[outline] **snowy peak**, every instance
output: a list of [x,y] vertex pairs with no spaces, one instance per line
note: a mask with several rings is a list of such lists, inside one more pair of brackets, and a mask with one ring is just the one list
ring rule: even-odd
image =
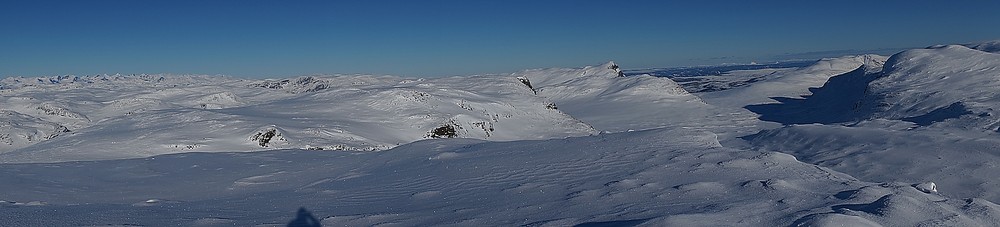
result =
[[615,72],[615,74],[619,77],[625,77],[625,75],[620,68],[615,62],[611,61],[609,61],[609,62],[601,66],[607,67],[606,68],[611,70]]
[[862,55],[858,56],[863,63],[863,67],[865,68],[865,72],[870,74],[873,73],[878,73],[882,71],[885,64],[888,58],[884,56],[872,54]]
[[589,80],[595,80],[602,81],[619,77],[624,77],[624,74],[618,65],[613,62],[608,62],[604,64],[595,66],[587,66],[580,68],[558,68],[536,69],[526,70],[519,72],[513,73],[511,77],[523,77],[529,79],[536,88],[574,81]]
[[[523,82],[528,81],[532,85],[532,89],[536,90],[545,97],[552,99],[561,99],[603,96],[625,92],[632,94],[647,92],[657,95],[689,95],[686,91],[669,78],[655,77],[643,75],[625,77],[622,71],[616,63],[610,62],[597,66],[587,66],[582,68],[570,69],[561,68],[528,70],[512,74]],[[659,91],[653,91],[649,89],[659,89]]]

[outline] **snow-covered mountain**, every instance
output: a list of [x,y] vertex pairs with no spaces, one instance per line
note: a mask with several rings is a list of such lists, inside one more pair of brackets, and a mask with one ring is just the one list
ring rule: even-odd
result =
[[531,84],[538,95],[552,101],[562,111],[591,125],[598,130],[612,132],[670,127],[679,127],[702,128],[717,133],[735,132],[754,124],[756,120],[752,115],[742,114],[737,108],[719,108],[706,103],[698,97],[689,93],[671,79],[642,75],[623,77],[618,73],[609,73],[608,70],[617,71],[618,67],[613,61],[600,66],[587,67],[580,69],[544,69],[523,71],[512,75],[524,79]]
[[[95,77],[80,79],[54,78],[50,80],[7,79],[1,107],[13,126],[0,131],[10,142],[0,144],[1,162],[34,162],[143,157],[160,154],[196,151],[248,151],[285,148],[368,151],[384,150],[401,144],[429,138],[448,137],[473,138],[499,141],[556,138],[596,134],[592,127],[552,107],[550,101],[538,96],[514,77],[486,76],[416,79],[382,76],[311,76],[280,80],[247,80],[178,76],[163,76],[150,80],[135,75],[111,78]],[[178,83],[169,81],[199,81],[204,82]],[[604,73],[615,73],[607,68]]]
[[715,108],[688,93],[670,79],[645,76],[623,77],[617,65],[609,63],[605,65],[572,69],[528,70],[507,75],[496,75],[438,78],[404,78],[388,76],[309,76],[285,79],[253,80],[203,76],[153,76],[145,75],[33,78],[8,78],[3,81],[5,95],[1,109],[10,113],[6,117],[32,119],[28,121],[11,119],[7,122],[21,122],[0,132],[11,139],[0,147],[0,162],[40,162],[126,158],[181,152],[253,151],[286,148],[363,151],[384,150],[398,145],[429,138],[472,138],[499,141],[558,138],[674,126],[709,128],[740,127],[755,121],[752,117],[714,119],[718,115],[728,115],[735,110]]
[[[801,69],[779,71],[781,75],[793,75],[792,77],[770,76],[778,79],[763,80],[750,86],[700,94],[703,99],[713,104],[729,106],[741,106],[760,115],[763,120],[791,124],[818,123],[847,123],[875,119],[898,120],[912,122],[922,126],[957,127],[993,131],[1000,129],[1000,121],[995,110],[1000,108],[997,88],[1000,83],[1000,55],[956,45],[948,45],[904,51],[889,58],[871,55],[835,59],[823,60],[819,64]],[[833,70],[806,72],[800,70],[822,66],[825,60]]]
[[[963,45],[943,45],[905,51],[894,55],[885,62],[883,70],[875,72],[859,70],[833,77],[806,97],[778,98],[778,103],[747,106],[762,115],[762,119],[769,119],[788,124],[779,128],[767,129],[746,138],[754,149],[778,151],[792,154],[806,162],[828,167],[868,181],[936,181],[943,194],[959,197],[979,197],[994,201],[1000,200],[999,180],[994,180],[998,169],[995,162],[1000,158],[1000,138],[997,132],[1000,122],[997,116],[1000,74],[1000,55],[977,49],[989,50],[987,44]],[[826,124],[798,125],[804,123],[822,123]]]
[[950,45],[923,49],[910,50],[894,55],[886,64],[886,68],[881,77],[868,85],[875,107],[871,117],[876,118],[895,119],[913,122],[919,125],[946,125],[950,127],[962,127],[996,131],[1000,130],[1000,71],[1000,54],[991,53],[956,45]]
[[125,75],[7,78],[0,81],[0,178],[0,226],[102,225],[269,226],[286,224],[302,206],[299,218],[313,218],[327,226],[512,226],[1000,226],[1000,164],[1000,134],[997,41],[909,50],[892,56],[865,55],[823,59],[802,67],[739,70],[690,77],[687,84],[648,75],[625,75],[616,63],[578,68],[532,69],[509,74],[438,78],[410,78],[363,75],[306,76],[283,79],[254,80],[215,76]]

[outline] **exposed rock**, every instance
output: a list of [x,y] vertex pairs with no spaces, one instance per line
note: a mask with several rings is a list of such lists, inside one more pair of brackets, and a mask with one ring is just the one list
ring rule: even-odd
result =
[[520,76],[516,78],[521,82],[521,83],[525,85],[535,94],[537,94],[537,92],[531,84],[529,79],[525,77],[520,77]]
[[257,142],[260,147],[268,147],[276,143],[273,142],[284,142],[286,141],[283,137],[280,131],[276,127],[272,126],[257,131],[256,133],[249,138],[250,141]]
[[455,123],[450,123],[445,125],[441,126],[430,131],[426,137],[427,138],[454,138],[458,137],[457,130],[460,126],[453,124]]
[[288,79],[278,80],[267,80],[246,85],[248,87],[255,87],[271,89],[285,90],[290,93],[299,93],[314,92],[324,90],[330,88],[329,82],[319,78],[310,76],[306,77],[302,77],[292,80]]
[[613,62],[610,62],[610,64],[608,67],[608,69],[610,69],[616,72],[618,77],[625,77],[625,75],[618,65]]
[[66,108],[58,106],[54,104],[49,103],[45,103],[36,107],[37,110],[41,111],[42,114],[48,115],[68,118],[75,119],[79,119],[89,121],[87,117],[79,113],[71,111]]
[[495,131],[494,125],[493,122],[489,121],[481,121],[479,122],[473,122],[471,123],[474,127],[479,128],[483,130],[487,138],[491,136],[491,132]]
[[285,88],[283,87],[291,81],[287,79],[282,79],[284,80],[266,80],[261,82],[248,84],[247,87],[255,87],[273,89],[280,89]]

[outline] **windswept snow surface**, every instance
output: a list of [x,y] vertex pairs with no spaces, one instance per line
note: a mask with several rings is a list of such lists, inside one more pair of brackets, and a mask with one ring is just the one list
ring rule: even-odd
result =
[[794,155],[803,161],[831,168],[865,180],[884,182],[901,181],[908,182],[931,181],[937,183],[942,194],[963,198],[977,197],[1000,202],[1000,182],[997,178],[1000,174],[1000,137],[994,134],[984,134],[951,129],[921,128],[905,129],[916,125],[908,122],[895,122],[893,127],[891,122],[881,122],[883,128],[870,125],[849,127],[834,125],[797,125],[771,130],[766,130],[757,135],[749,137],[751,143],[767,150],[780,151]]
[[35,164],[9,164],[0,166],[0,181],[18,183],[0,185],[1,213],[0,225],[29,226],[70,225],[231,225],[242,226],[286,224],[299,207],[306,207],[326,226],[510,226],[635,225],[658,226],[708,226],[731,225],[756,226],[820,225],[825,224],[910,226],[921,224],[955,226],[996,225],[993,214],[1000,214],[996,204],[977,199],[950,199],[935,193],[926,193],[909,183],[871,184],[834,171],[797,161],[790,155],[773,152],[752,152],[721,147],[712,133],[682,129],[661,129],[539,141],[491,142],[465,139],[427,140],[381,152],[361,153],[297,150],[244,153],[192,153],[167,155],[141,159]]

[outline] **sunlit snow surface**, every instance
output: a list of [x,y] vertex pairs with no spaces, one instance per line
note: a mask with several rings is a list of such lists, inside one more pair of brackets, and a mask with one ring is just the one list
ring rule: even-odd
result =
[[[1000,182],[1000,139],[997,135],[1000,58],[993,42],[909,50],[891,57],[868,55],[824,59],[803,67],[738,70],[700,76],[677,83],[667,77],[636,75],[620,77],[613,63],[574,69],[535,69],[510,74],[423,79],[382,76],[316,76],[269,80],[250,80],[211,76],[126,76],[6,78],[0,84],[0,163],[0,226],[132,225],[153,226],[284,226],[304,207],[326,226],[734,226],[1000,226]],[[457,139],[432,139],[436,128],[452,125]]]

